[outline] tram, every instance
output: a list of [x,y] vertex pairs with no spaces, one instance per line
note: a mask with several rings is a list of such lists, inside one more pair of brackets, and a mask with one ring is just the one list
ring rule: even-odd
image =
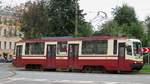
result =
[[84,72],[91,72],[95,70],[106,71],[118,71],[116,72],[125,71],[131,72],[134,71],[139,71],[143,66],[143,57],[142,52],[138,50],[142,47],[141,42],[140,40],[136,39],[131,39],[126,37],[122,37],[102,36],[92,36],[88,37],[81,37],[77,38],[69,37],[56,37],[42,38],[23,40],[16,43],[15,54],[13,58],[13,65],[16,67],[22,67],[28,69],[40,68],[41,69],[55,69],[76,70],[80,70]]

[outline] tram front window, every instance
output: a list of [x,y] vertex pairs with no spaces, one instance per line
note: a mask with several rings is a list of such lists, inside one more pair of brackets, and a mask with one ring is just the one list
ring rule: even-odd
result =
[[142,55],[142,51],[141,53],[140,49],[142,47],[140,42],[133,42],[133,48],[134,56],[141,56]]

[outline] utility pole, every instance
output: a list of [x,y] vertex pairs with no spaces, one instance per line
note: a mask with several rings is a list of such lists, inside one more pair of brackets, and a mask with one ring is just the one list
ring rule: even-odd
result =
[[150,64],[150,53],[148,51],[148,64]]
[[75,0],[75,37],[77,37],[78,33],[78,0]]

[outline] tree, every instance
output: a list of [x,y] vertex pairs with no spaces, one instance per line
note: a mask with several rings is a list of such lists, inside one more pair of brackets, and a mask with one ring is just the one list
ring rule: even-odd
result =
[[82,24],[80,21],[80,24],[78,26],[78,33],[79,31],[78,36],[90,36],[95,32],[92,30],[92,26],[91,23],[85,22],[83,20]]
[[[79,8],[79,4],[75,2],[78,2],[78,0],[50,0],[49,7],[49,11],[48,9],[49,15],[49,21],[50,19],[49,23],[51,28],[55,35],[56,36],[67,36],[69,35],[74,36],[75,28],[75,24],[76,26],[77,24],[78,31],[78,35],[83,35],[88,36],[86,35],[91,35],[92,31],[91,27],[87,27],[87,25],[89,25],[86,21],[85,23],[84,17],[83,10],[80,10]],[[76,24],[75,21],[78,20],[78,23]],[[84,33],[87,30],[89,31],[87,33]],[[76,16],[77,14],[77,18]],[[84,34],[82,34],[83,32]]]
[[32,2],[27,2],[25,5],[25,9],[23,14],[21,18],[21,29],[22,27],[21,31],[25,33],[24,34],[25,38],[35,38],[42,37],[42,35],[46,35],[52,32],[51,31],[50,29],[49,31],[48,25],[49,27],[48,22],[48,15],[47,10],[48,10],[45,2],[43,1],[36,1],[38,2],[30,3]]
[[145,47],[150,46],[149,39],[149,37],[147,33],[144,33],[142,39],[141,39],[143,44],[141,45]]
[[103,24],[101,28],[103,29],[99,32],[102,34],[107,34],[115,36],[125,35],[129,37],[135,38],[142,39],[143,34],[144,32],[143,33],[143,28],[140,22],[137,20],[136,15],[134,9],[135,8],[130,7],[125,4],[126,5],[124,5],[121,7],[116,7],[115,11],[114,9],[113,11],[114,19],[105,23],[106,24]]
[[109,21],[107,22],[104,24],[103,24],[101,28],[103,29],[100,30],[100,34],[109,35],[114,36],[118,36],[123,34],[123,28],[119,26],[117,22],[113,21]]
[[121,7],[116,7],[113,11],[112,13],[114,17],[114,20],[120,25],[125,25],[123,24],[131,25],[131,23],[138,23],[138,20],[137,20],[135,12],[133,7],[128,6],[127,4],[123,4],[123,6]]
[[117,22],[119,26],[120,26],[124,27],[122,29],[125,34],[130,37],[139,38],[137,39],[142,39],[144,33],[143,28],[143,27],[139,21],[137,20],[136,15],[136,14],[133,7],[131,7],[126,4],[125,4],[121,7],[116,7],[114,11],[113,10],[114,19],[113,20]]
[[[78,3],[75,3],[75,0],[49,0],[45,2],[46,1],[40,0],[42,1],[37,1],[33,3],[30,2],[26,3],[25,10],[21,19],[22,26],[22,31],[24,32],[25,36],[25,38],[36,38],[41,37],[58,36],[74,36],[75,28],[75,24],[76,26],[75,20],[78,20],[77,29],[78,27],[78,36],[87,36],[92,34],[93,32],[91,25],[92,24],[90,24],[84,20],[84,15],[86,15],[81,12],[84,10],[80,10],[79,7]],[[77,19],[75,16],[77,11]]]
[[147,31],[147,33],[145,33],[145,38],[144,38],[147,44],[146,46],[150,46],[150,42],[147,40],[150,40],[150,16],[147,16],[145,20]]
[[150,16],[147,16],[145,22],[147,26],[148,37],[149,35],[150,37]]

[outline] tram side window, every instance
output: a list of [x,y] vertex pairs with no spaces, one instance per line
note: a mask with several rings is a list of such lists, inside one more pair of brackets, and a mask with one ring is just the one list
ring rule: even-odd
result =
[[95,53],[93,54],[107,54],[107,44],[108,46],[107,40],[103,40],[99,41],[95,41],[95,49],[94,47],[95,51],[94,49]]
[[38,42],[36,43],[26,43],[25,50],[25,54],[28,55],[39,54],[40,55],[44,54],[44,42]]
[[93,47],[94,49],[93,41],[83,41],[82,44],[82,54],[94,54]]
[[131,46],[127,46],[127,53],[128,55],[132,55],[132,47]]
[[96,41],[83,41],[82,44],[82,54],[107,54],[107,47],[108,43],[107,40],[98,40],[100,41],[94,40]]
[[67,54],[67,42],[58,42],[57,47],[57,54]]
[[16,56],[21,56],[22,54],[22,45],[18,45],[16,49]]

